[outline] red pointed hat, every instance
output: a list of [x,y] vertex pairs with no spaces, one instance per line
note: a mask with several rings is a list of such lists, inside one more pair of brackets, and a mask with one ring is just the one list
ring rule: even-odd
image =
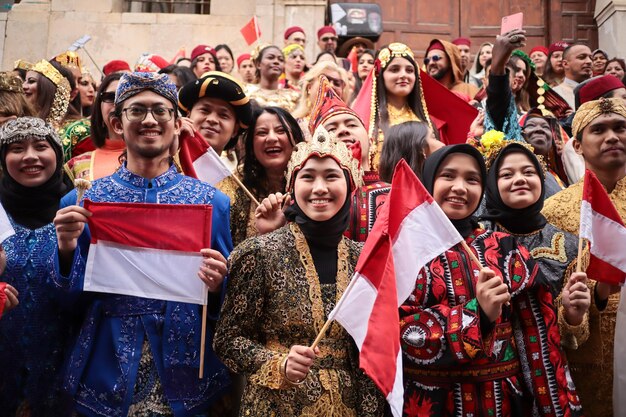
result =
[[348,114],[357,118],[365,128],[365,125],[357,113],[349,107],[346,104],[337,94],[333,89],[327,77],[323,75],[320,75],[320,79],[317,97],[312,109],[309,120],[309,129],[312,135],[317,128],[325,123],[328,118],[338,114]]

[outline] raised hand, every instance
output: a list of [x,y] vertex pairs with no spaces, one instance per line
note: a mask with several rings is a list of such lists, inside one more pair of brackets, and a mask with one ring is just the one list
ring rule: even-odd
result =
[[496,275],[494,271],[489,268],[482,268],[479,273],[478,280],[476,286],[476,293],[479,305],[484,313],[492,323],[502,314],[502,306],[510,301],[511,297],[508,286],[503,282],[502,278]]
[[591,303],[591,296],[587,284],[587,275],[583,272],[578,272],[572,274],[568,280],[562,292],[561,298],[564,309],[564,313],[567,323],[573,326],[576,326],[582,323],[585,314],[588,310]]
[[286,223],[286,219],[284,215],[284,211],[289,205],[291,201],[291,198],[289,194],[276,193],[270,195],[262,201],[255,211],[256,227],[259,234],[263,234],[271,232],[281,227]]

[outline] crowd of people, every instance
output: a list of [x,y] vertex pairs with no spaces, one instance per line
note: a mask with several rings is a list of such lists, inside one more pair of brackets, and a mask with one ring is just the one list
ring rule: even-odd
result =
[[[223,416],[392,416],[392,411],[371,376],[360,370],[357,344],[339,323],[324,324],[353,277],[360,252],[385,204],[396,166],[403,158],[465,241],[430,260],[415,278],[415,288],[399,309],[400,327],[404,389],[403,416],[613,416],[614,336],[621,289],[598,276],[586,276],[591,250],[578,239],[584,170],[595,173],[626,222],[626,63],[586,44],[559,42],[525,51],[525,30],[512,30],[474,48],[469,38],[431,40],[420,63],[409,45],[396,42],[376,48],[371,40],[354,37],[340,46],[333,26],[323,26],[317,33],[318,56],[308,63],[304,49],[309,39],[302,27],[286,28],[283,45],[258,43],[252,52],[235,57],[228,45],[197,45],[188,57],[171,62],[156,54],[143,54],[133,66],[116,59],[103,65],[101,80],[86,71],[79,54],[71,51],[32,63],[19,59],[12,70],[0,73],[0,201],[15,232],[1,243],[0,261],[0,417],[63,416],[203,417]],[[211,206],[210,248],[203,249],[196,277],[166,277],[172,280],[202,280],[208,293],[205,322],[201,305],[83,289],[92,241],[84,201]],[[186,149],[209,144],[231,175],[212,184],[200,179]],[[74,186],[89,180],[84,196]]]

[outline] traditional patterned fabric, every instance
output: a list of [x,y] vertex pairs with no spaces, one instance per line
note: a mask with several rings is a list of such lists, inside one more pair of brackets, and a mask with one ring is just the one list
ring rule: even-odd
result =
[[[516,234],[512,233],[500,224],[487,221],[483,224],[490,230],[508,233],[516,238],[518,243],[529,249],[532,257],[536,261],[551,292],[558,305],[562,289],[572,273],[576,270],[578,247],[578,236],[562,230],[549,223],[539,230],[526,234]],[[561,337],[561,344],[565,347],[571,349],[577,349],[579,345],[585,342],[589,336],[588,322],[586,318],[580,326],[559,326]],[[582,261],[584,270],[588,262],[588,250]],[[559,316],[560,323],[565,319]]]
[[[586,416],[597,417],[612,416],[614,338],[616,318],[620,297],[619,293],[610,296],[606,308],[600,312],[592,296],[592,304],[589,311],[589,327],[590,335],[588,341],[574,351],[568,349],[567,354],[573,377],[582,401]],[[542,213],[550,223],[568,232],[575,234],[579,233],[580,209],[582,197],[583,181],[581,180],[547,200]],[[626,176],[618,182],[609,196],[622,218],[626,222]],[[590,277],[592,290],[595,285],[594,277]]]
[[[230,176],[216,184],[217,188],[229,197],[231,202],[230,211],[230,229],[234,247],[237,246],[246,239],[257,235],[255,212],[256,208],[248,195],[244,191]],[[267,196],[255,196],[259,202]]]
[[379,180],[378,172],[372,171],[364,173],[363,179],[365,184],[357,189],[352,196],[350,220],[349,227],[345,234],[346,237],[359,242],[365,242],[376,220],[379,211],[382,207],[386,200],[391,188],[390,184]]
[[63,150],[63,162],[66,163],[73,157],[80,155],[86,152],[95,150],[95,146],[90,139],[91,131],[91,123],[89,119],[82,119],[75,121],[71,121],[67,123],[58,131]]
[[245,92],[248,97],[255,100],[261,107],[273,106],[282,108],[291,113],[295,108],[300,97],[300,92],[294,90],[290,88],[271,90],[261,88],[258,84],[247,84],[245,88]]
[[219,321],[215,341],[215,349],[230,369],[247,377],[240,413],[243,416],[307,417],[382,416],[384,400],[374,385],[358,368],[358,352],[351,338],[339,324],[333,323],[319,345],[321,351],[304,383],[296,386],[289,384],[280,372],[280,364],[293,344],[310,345],[323,325],[326,318],[345,289],[354,270],[361,246],[345,238],[339,243],[338,252],[337,279],[335,284],[320,284],[306,240],[297,225],[291,224],[269,234],[247,240],[236,248],[231,257],[230,279],[222,316]]
[[[219,361],[212,350],[212,330],[207,330],[204,379],[198,379],[201,321],[201,306],[127,296],[99,293],[82,293],[82,287],[90,237],[87,227],[79,239],[70,273],[66,276],[62,275],[55,255],[54,278],[58,285],[68,290],[69,294],[87,305],[85,320],[70,355],[68,370],[62,387],[73,396],[77,410],[87,416],[126,416],[130,407],[141,399],[134,396],[143,343],[149,343],[165,398],[176,417],[188,417],[206,411],[210,404],[220,397],[228,384],[228,371]],[[115,174],[95,181],[84,197],[93,201],[136,202],[171,204],[211,204],[213,208],[211,246],[227,257],[232,247],[228,226],[229,222],[229,207],[227,197],[206,183],[178,174],[173,164],[169,170],[152,180],[135,175],[123,165]],[[209,297],[209,311],[214,321],[219,310],[219,297]],[[75,189],[62,200],[61,207],[76,203]]]
[[510,306],[503,306],[503,312],[493,325],[486,325],[481,318],[481,312],[475,293],[478,272],[469,266],[469,255],[460,247],[454,247],[430,262],[419,274],[414,292],[401,308],[401,342],[404,356],[405,376],[405,416],[536,416],[582,416],[577,396],[570,379],[564,353],[560,349],[556,314],[549,291],[539,283],[538,267],[526,249],[519,245],[509,235],[476,229],[466,240],[483,264],[500,273],[510,289],[512,300]]
[[67,343],[71,338],[73,327],[73,318],[62,306],[62,295],[52,279],[53,275],[56,240],[55,228],[51,223],[35,230],[28,229],[10,220],[16,234],[10,237],[2,244],[7,256],[6,268],[0,277],[0,281],[5,281],[19,291],[19,306],[5,314],[0,322],[0,362],[2,366],[2,374],[0,378],[0,416],[21,416],[24,410],[29,410],[32,416],[54,417],[69,414],[63,406],[59,389],[62,365]]
[[34,139],[42,141],[49,139],[61,146],[61,141],[59,137],[52,127],[40,118],[26,116],[7,122],[0,127],[0,146],[28,139]]
[[624,117],[626,117],[626,106],[623,99],[619,98],[599,98],[601,99],[586,102],[580,106],[577,110],[572,123],[572,132],[574,138],[591,122],[602,114],[615,113]]
[[167,75],[150,72],[134,72],[132,73],[124,73],[120,79],[116,92],[115,99],[115,105],[116,105],[141,92],[148,90],[160,95],[172,102],[175,109],[178,101],[176,85],[172,83]]
[[86,152],[71,159],[64,165],[64,170],[69,179],[73,182],[76,179],[85,179],[92,181],[113,174],[120,166],[119,158],[125,149],[125,142],[121,140],[114,140],[106,139],[103,147],[90,152]]

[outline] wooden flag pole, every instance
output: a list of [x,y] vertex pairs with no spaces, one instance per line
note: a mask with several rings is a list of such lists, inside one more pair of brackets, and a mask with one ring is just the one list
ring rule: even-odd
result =
[[583,237],[579,237],[577,260],[576,272],[582,272],[582,255],[584,243],[584,239]]
[[204,366],[204,362],[206,339],[206,333],[207,311],[207,304],[204,304],[202,311],[202,322],[201,337],[200,356],[199,379],[203,379]]
[[259,207],[260,203],[255,197],[241,181],[235,174],[231,175],[231,176],[238,186],[240,186],[249,198]]
[[463,241],[462,239],[461,243],[464,248],[469,254],[471,258],[481,269],[484,268],[484,267],[480,261],[474,253],[464,239]]

